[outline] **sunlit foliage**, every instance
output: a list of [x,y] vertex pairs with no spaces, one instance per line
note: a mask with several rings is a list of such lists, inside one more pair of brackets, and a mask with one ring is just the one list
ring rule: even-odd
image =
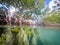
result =
[[48,16],[45,20],[46,22],[55,23],[60,23],[59,19],[60,21],[60,13],[56,12],[52,12],[49,17]]

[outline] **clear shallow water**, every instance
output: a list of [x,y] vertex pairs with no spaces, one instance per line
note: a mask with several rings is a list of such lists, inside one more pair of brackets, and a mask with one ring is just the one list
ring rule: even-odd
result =
[[37,30],[38,33],[36,33],[37,39],[37,45],[60,45],[60,29],[57,27],[42,27],[34,29]]
[[[60,28],[58,27],[40,27],[36,26],[32,27],[28,27],[24,26],[26,27],[20,29],[14,28],[13,27],[13,32],[10,27],[6,30],[6,33],[2,34],[2,36],[0,38],[0,45],[60,45]],[[14,30],[15,30],[15,31],[14,32]],[[20,31],[17,31],[18,30]],[[2,42],[2,43],[1,44],[1,42]]]

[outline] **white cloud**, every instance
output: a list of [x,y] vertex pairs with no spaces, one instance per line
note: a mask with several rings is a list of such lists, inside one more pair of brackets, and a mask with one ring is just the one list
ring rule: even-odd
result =
[[[49,3],[49,7],[51,12],[51,11],[55,9],[55,10],[58,10],[58,8],[60,8],[60,1],[59,0],[53,0]],[[57,5],[57,4],[59,4]],[[59,5],[59,6],[58,6]]]
[[53,2],[55,1],[53,0],[49,3],[49,7],[51,11],[55,8],[52,7],[57,5]]

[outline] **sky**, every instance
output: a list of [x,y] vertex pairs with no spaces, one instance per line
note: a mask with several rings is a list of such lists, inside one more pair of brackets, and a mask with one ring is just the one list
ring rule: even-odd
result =
[[51,0],[45,0],[44,3],[44,5],[48,5]]
[[50,10],[51,11],[55,9],[51,7],[56,6],[58,6],[53,2],[55,1],[59,1],[57,0],[45,0],[44,3],[44,8],[42,9],[42,13],[47,7],[48,6]]
[[45,0],[44,3],[44,8],[42,9],[42,13],[47,7],[48,6],[50,10],[49,9],[50,12],[54,10],[59,10],[60,8],[60,0]]
[[50,11],[54,10],[58,10],[60,7],[60,1],[58,0],[52,0],[51,2],[50,0],[49,7]]
[[49,7],[49,2],[50,4],[51,0],[45,0],[43,4],[44,4],[44,8],[40,11],[43,12],[47,7],[48,5]]

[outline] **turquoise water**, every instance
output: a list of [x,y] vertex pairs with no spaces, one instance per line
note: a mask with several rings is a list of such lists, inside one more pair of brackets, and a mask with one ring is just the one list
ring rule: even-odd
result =
[[[6,33],[3,33],[1,37],[0,38],[0,45],[60,45],[60,28],[58,27],[26,27],[28,28],[25,27],[20,29],[17,28],[17,29],[15,28],[13,31],[13,33],[12,30],[10,28],[6,30]],[[15,33],[17,30],[18,29],[20,31],[17,33]],[[16,31],[14,31],[15,29],[16,29]]]
[[[43,27],[41,28],[42,27],[38,28],[35,29],[37,38],[37,45],[60,45],[60,28],[53,27],[55,28],[47,27]],[[37,31],[36,32],[36,30],[37,30]]]

